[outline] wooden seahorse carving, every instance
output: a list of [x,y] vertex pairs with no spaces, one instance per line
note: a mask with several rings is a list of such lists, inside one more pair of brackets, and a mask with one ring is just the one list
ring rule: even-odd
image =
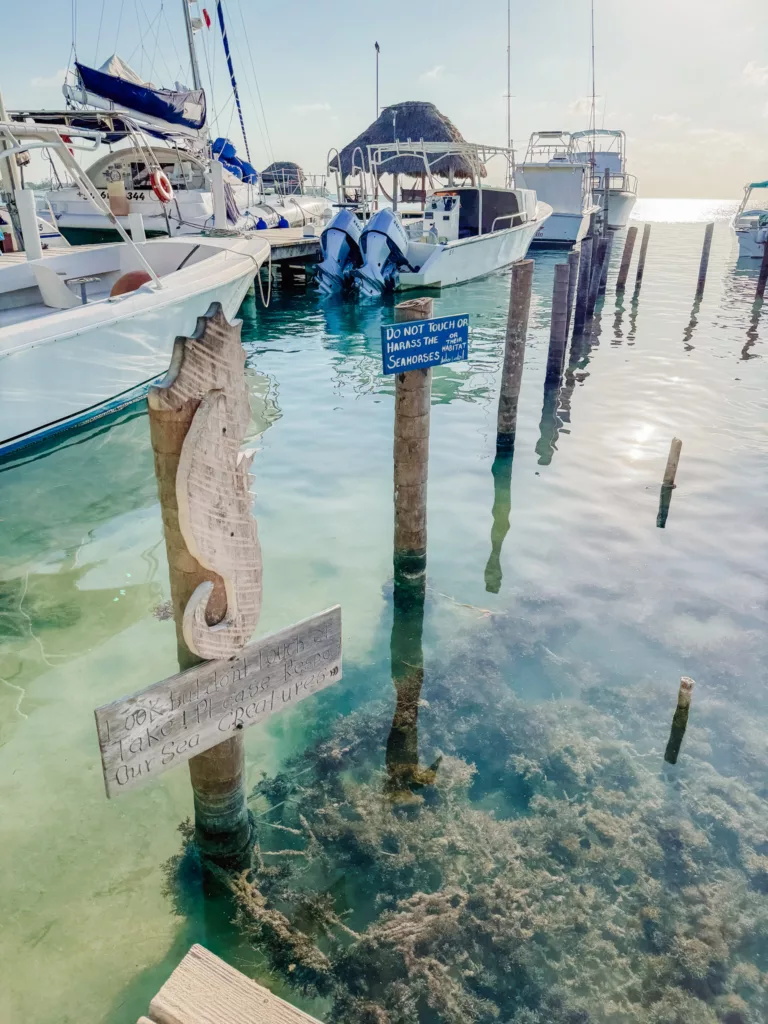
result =
[[[250,422],[250,405],[244,374],[245,354],[240,339],[241,323],[229,324],[219,303],[213,303],[205,315],[199,318],[193,336],[176,338],[169,372],[161,382],[150,390],[149,405],[155,419],[167,417],[168,429],[185,433],[177,466],[170,447],[167,454],[154,443],[158,477],[167,472],[163,463],[174,473],[178,515],[170,508],[165,515],[166,542],[173,541],[177,568],[189,562],[184,547],[210,574],[216,585],[208,619],[217,625],[206,624],[206,608],[214,588],[214,582],[201,583],[184,606],[183,639],[191,651],[205,660],[231,656],[248,642],[258,622],[261,599],[261,556],[255,523],[250,514],[249,471],[251,457],[239,449]],[[224,590],[227,606],[222,617]]]
[[193,593],[184,611],[183,634],[187,647],[204,659],[216,659],[232,655],[249,641],[259,620],[262,592],[262,562],[256,523],[251,514],[249,467],[254,453],[239,451],[250,419],[250,407],[243,408],[242,396],[230,397],[224,390],[212,390],[202,399],[183,444],[177,475],[177,493],[180,529],[191,554],[205,567],[223,577],[227,599],[226,618],[211,627],[206,623],[206,606],[214,585],[210,582],[201,583]]

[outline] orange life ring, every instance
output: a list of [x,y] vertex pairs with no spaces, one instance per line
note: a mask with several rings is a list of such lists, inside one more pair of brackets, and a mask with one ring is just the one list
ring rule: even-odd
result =
[[170,182],[164,171],[157,169],[151,173],[150,182],[153,190],[156,196],[162,203],[169,203],[173,197],[173,190]]

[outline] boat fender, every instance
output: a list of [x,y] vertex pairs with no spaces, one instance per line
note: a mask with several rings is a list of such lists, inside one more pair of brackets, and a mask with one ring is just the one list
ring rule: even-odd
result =
[[263,218],[259,217],[256,223],[256,230],[266,230],[268,226],[266,222]]
[[151,281],[152,279],[149,273],[143,270],[134,270],[126,273],[119,277],[114,284],[110,292],[110,298],[114,298],[135,291],[143,285]]
[[289,228],[290,226],[289,222],[285,217],[281,215],[278,221],[278,228]]
[[169,203],[173,197],[173,190],[170,182],[166,174],[160,169],[156,169],[151,174],[150,181],[153,191],[158,199],[163,203]]

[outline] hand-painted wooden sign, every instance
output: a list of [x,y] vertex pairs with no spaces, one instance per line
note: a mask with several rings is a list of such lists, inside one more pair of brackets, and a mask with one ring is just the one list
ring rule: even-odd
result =
[[395,374],[468,359],[469,314],[458,314],[418,321],[410,321],[381,326],[383,374]]
[[207,662],[157,683],[140,692],[96,709],[95,713],[107,796],[124,792],[213,747],[228,738],[342,679],[341,608],[336,606],[281,631],[254,641],[232,658]]
[[183,639],[191,651],[203,659],[215,659],[235,655],[248,641],[258,625],[262,594],[262,562],[255,521],[252,517],[249,469],[253,453],[239,451],[252,417],[244,373],[245,353],[240,340],[241,324],[229,325],[219,305],[203,319],[202,327],[193,338],[178,338],[175,343],[170,370],[162,382],[150,391],[150,407],[159,411],[179,409],[192,399],[199,402],[183,442],[176,475],[176,493],[179,528],[189,553],[206,569],[222,578],[226,595],[226,613],[223,620],[209,627],[205,613],[214,583],[202,582],[189,599],[183,614]]

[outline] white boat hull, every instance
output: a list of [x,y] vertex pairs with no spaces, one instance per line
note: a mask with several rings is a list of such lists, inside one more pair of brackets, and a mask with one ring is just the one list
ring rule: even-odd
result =
[[741,227],[734,225],[739,247],[739,259],[762,260],[768,240],[768,227]]
[[[58,433],[120,409],[141,397],[152,381],[168,370],[175,336],[193,334],[198,317],[206,313],[213,301],[220,303],[227,318],[233,320],[259,267],[269,254],[268,242],[243,239],[201,239],[201,244],[216,246],[222,250],[206,260],[204,271],[195,264],[169,275],[162,290],[142,288],[113,302],[105,301],[54,311],[0,328],[0,457]],[[118,246],[99,246],[90,251],[97,257]],[[147,246],[187,244],[160,241],[143,243]],[[17,274],[25,268],[11,267],[8,272]]]
[[[637,200],[636,193],[611,189],[609,193],[608,208],[608,229],[616,230],[626,226]],[[602,192],[593,193],[594,202],[602,206],[604,196]]]
[[400,291],[421,288],[447,287],[487,276],[524,258],[536,233],[551,214],[551,207],[539,202],[536,219],[518,226],[447,243],[438,247],[417,273],[400,272],[396,290]]
[[[588,233],[591,217],[591,212],[579,213],[559,213],[555,212],[546,221],[536,233],[531,244],[532,247],[543,247],[547,246],[556,247],[572,247],[579,242]],[[593,206],[592,211],[597,212],[598,208]]]

